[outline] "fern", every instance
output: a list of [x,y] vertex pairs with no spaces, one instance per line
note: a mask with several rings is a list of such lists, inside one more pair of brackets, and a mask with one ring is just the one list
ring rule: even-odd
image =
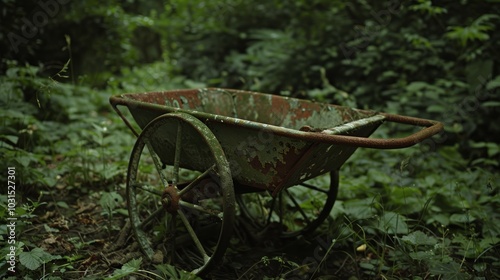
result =
[[461,26],[452,26],[448,27],[448,31],[444,36],[450,39],[459,41],[462,46],[466,46],[469,41],[476,41],[474,40],[482,41],[487,41],[490,37],[487,31],[490,31],[494,29],[494,25],[490,21],[494,19],[500,18],[498,15],[490,14],[485,14],[473,21],[471,25],[463,27]]

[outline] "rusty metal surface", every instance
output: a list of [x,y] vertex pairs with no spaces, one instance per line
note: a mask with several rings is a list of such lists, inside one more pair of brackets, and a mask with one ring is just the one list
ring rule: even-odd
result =
[[[339,168],[347,160],[357,147],[363,147],[387,149],[400,148],[411,146],[437,133],[442,130],[442,124],[428,120],[381,113],[273,95],[226,89],[200,89],[196,90],[183,90],[121,95],[111,97],[110,102],[128,126],[138,135],[130,123],[117,107],[126,106],[141,129],[145,127],[151,120],[163,114],[173,112],[185,112],[203,121],[212,131],[222,146],[230,164],[233,178],[242,185],[269,190],[275,193],[284,188]],[[391,139],[378,139],[366,138],[385,121],[389,121],[425,127],[426,128],[405,138]]]
[[184,90],[121,95],[112,97],[111,101],[113,105],[126,105],[132,111],[141,111],[141,115],[134,114],[134,117],[140,126],[144,127],[150,119],[149,115],[154,115],[181,110],[200,117],[205,117],[209,120],[221,122],[227,121],[242,126],[264,124],[277,126],[297,130],[306,126],[313,130],[326,129],[348,122],[376,114],[375,112],[362,111],[344,107],[272,95],[232,90],[210,89],[203,89],[199,90]]

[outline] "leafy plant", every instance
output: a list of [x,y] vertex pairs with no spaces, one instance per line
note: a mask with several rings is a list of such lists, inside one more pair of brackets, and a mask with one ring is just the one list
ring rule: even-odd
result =
[[444,35],[451,39],[459,41],[462,46],[466,46],[469,41],[474,41],[476,40],[481,41],[485,41],[491,38],[487,32],[494,29],[494,25],[488,21],[496,19],[500,19],[499,15],[491,14],[484,14],[479,17],[473,21],[470,25],[465,27],[457,26],[452,26],[448,27],[449,31]]
[[30,270],[36,270],[46,263],[54,260],[61,259],[61,256],[54,256],[44,251],[40,248],[35,248],[28,252],[21,252],[19,255],[19,260],[21,264]]
[[163,264],[161,265],[156,265],[155,267],[158,272],[162,276],[160,277],[170,279],[177,280],[195,280],[202,279],[197,276],[193,274],[180,270],[173,266],[168,264]]
[[[15,165],[19,188],[17,213],[22,219],[17,228],[24,234],[16,245],[16,254],[23,257],[20,266],[25,278],[81,278],[79,271],[96,272],[88,277],[98,279],[105,275],[99,268],[122,267],[108,273],[111,280],[128,277],[190,279],[197,277],[167,264],[154,266],[132,254],[125,260],[111,256],[106,250],[121,250],[111,237],[123,227],[125,212],[123,184],[134,139],[106,101],[111,94],[211,86],[247,89],[399,114],[439,120],[445,124],[445,132],[412,148],[395,151],[359,149],[340,170],[341,181],[339,198],[331,215],[331,224],[321,226],[317,233],[335,241],[324,248],[328,252],[315,259],[316,267],[311,271],[305,255],[303,265],[282,256],[267,255],[241,268],[243,275],[262,275],[260,268],[271,271],[268,277],[283,278],[296,275],[324,277],[345,273],[344,277],[395,279],[409,278],[480,279],[498,278],[500,230],[499,219],[498,173],[500,125],[496,121],[500,102],[497,92],[500,87],[498,15],[500,7],[491,1],[460,1],[441,3],[419,0],[403,4],[396,1],[290,1],[178,1],[166,3],[131,0],[120,3],[115,1],[67,3],[37,29],[35,36],[23,42],[15,53],[10,40],[3,40],[0,45],[3,56],[0,67],[0,151],[2,158],[0,169]],[[29,21],[40,23],[43,6],[6,0],[1,8],[6,24],[0,28],[0,38],[29,31]],[[407,127],[385,124],[372,135],[381,138],[399,138],[414,132]],[[127,236],[124,230],[121,244],[136,254]],[[303,199],[304,207],[322,203],[320,198]],[[142,173],[155,172],[151,166],[140,166]],[[0,217],[6,218],[4,202],[0,208]],[[65,227],[58,226],[57,220],[63,216]],[[99,229],[107,226],[107,236]]]
[[105,279],[115,280],[120,279],[121,279],[132,274],[134,274],[138,272],[142,263],[142,259],[140,258],[138,259],[133,259],[126,263],[119,269],[115,270],[111,276]]

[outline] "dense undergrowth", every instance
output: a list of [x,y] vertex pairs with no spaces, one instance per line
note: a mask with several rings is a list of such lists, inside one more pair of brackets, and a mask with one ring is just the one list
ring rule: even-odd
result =
[[[336,275],[331,271],[339,269],[339,265],[332,261],[341,255],[358,278],[395,278],[440,276],[444,279],[467,279],[473,276],[486,279],[498,275],[498,243],[500,239],[499,217],[496,210],[500,203],[496,175],[488,165],[489,161],[466,162],[456,147],[438,145],[444,140],[439,137],[409,149],[390,151],[362,149],[356,152],[341,170],[340,194],[330,219],[317,233],[323,244],[315,244],[324,250],[319,254],[321,265],[315,275]],[[19,269],[25,276],[56,278],[50,275],[63,275],[87,259],[89,241],[71,239],[73,256],[62,255],[46,244],[47,240],[66,230],[79,230],[72,220],[71,208],[84,206],[74,203],[86,195],[100,210],[101,217],[110,221],[103,224],[109,234],[104,242],[113,242],[112,235],[119,232],[120,226],[113,224],[112,217],[123,217],[127,215],[123,197],[123,184],[130,151],[134,140],[131,134],[107,106],[107,96],[116,92],[112,87],[107,91],[97,91],[86,87],[63,84],[50,79],[36,77],[36,67],[12,66],[2,81],[5,97],[2,108],[3,127],[2,136],[3,170],[7,166],[16,166],[19,182],[17,215],[22,218],[17,227],[21,237],[16,250],[21,257]],[[141,262],[136,258],[121,269],[107,272],[117,275],[141,272]],[[65,228],[44,216],[58,209],[71,222]],[[284,266],[283,276],[308,264],[290,261],[293,265]],[[382,127],[375,136],[386,137],[395,131]],[[31,236],[29,232],[44,226],[43,236]],[[284,257],[270,256],[268,262],[285,262]],[[7,196],[2,194],[3,205],[7,204]],[[2,216],[7,216],[7,210],[3,207]],[[179,79],[179,87],[187,86]],[[6,265],[4,261],[2,268],[5,274]],[[32,92],[29,99],[25,92]]]
[[[233,87],[294,96],[353,107],[368,108],[405,115],[437,119],[445,124],[445,132],[411,148],[391,151],[359,149],[341,169],[339,196],[329,218],[309,240],[295,240],[297,248],[308,248],[286,253],[281,247],[256,249],[257,257],[241,261],[237,254],[246,254],[244,242],[235,236],[228,257],[214,278],[269,279],[434,279],[494,279],[500,277],[500,228],[498,171],[500,154],[498,117],[500,79],[498,50],[498,5],[489,1],[434,4],[430,1],[372,4],[360,0],[355,14],[352,6],[341,1],[295,1],[288,6],[275,1],[217,3],[180,1],[176,4],[141,6],[137,0],[121,5],[112,1],[93,6],[91,2],[61,5],[62,14],[40,29],[39,40],[30,40],[20,52],[7,51],[2,61],[0,83],[0,129],[1,179],[5,181],[8,167],[16,167],[16,214],[17,218],[15,251],[18,258],[17,273],[26,279],[108,278],[117,279],[131,275],[148,279],[192,279],[196,278],[167,265],[153,266],[132,252],[120,257],[108,254],[127,218],[124,185],[128,162],[134,138],[110,107],[107,99],[113,94],[210,86]],[[383,125],[373,137],[393,138],[408,133],[405,128]],[[93,37],[83,31],[88,24],[98,28],[97,38],[113,38],[105,42],[99,41],[88,50],[82,46]],[[30,5],[13,8],[13,1],[1,1],[20,16],[30,17]],[[8,195],[2,190],[0,212],[3,222],[8,218]],[[21,33],[23,21],[11,17],[11,29]],[[2,243],[9,241],[7,223],[1,223]],[[8,277],[6,256],[0,263],[0,276]],[[64,63],[50,64],[51,54]],[[11,249],[4,245],[0,255],[7,256]],[[1,35],[8,38],[6,29],[0,29]],[[49,41],[65,51],[56,51]],[[54,34],[40,30],[60,30]],[[2,49],[10,47],[7,40]]]

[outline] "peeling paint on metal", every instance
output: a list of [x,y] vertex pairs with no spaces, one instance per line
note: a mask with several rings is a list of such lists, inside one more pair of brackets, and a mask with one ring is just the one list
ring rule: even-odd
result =
[[[123,95],[130,103],[129,109],[137,123],[142,128],[157,116],[172,112],[184,112],[192,115],[203,121],[214,134],[223,147],[225,155],[231,163],[231,171],[235,180],[244,185],[273,191],[277,188],[287,187],[300,181],[337,168],[354,152],[355,148],[334,145],[330,143],[314,145],[314,135],[337,134],[349,133],[354,130],[353,135],[367,137],[381,122],[384,118],[374,112],[362,111],[344,107],[273,95],[222,89],[202,89],[198,90],[183,90]],[[310,141],[296,139],[293,135],[307,131],[312,135]],[[198,143],[188,136],[182,141]],[[294,175],[290,173],[293,168]]]
[[347,134],[351,132],[360,127],[363,127],[372,123],[380,122],[384,120],[386,118],[382,115],[376,115],[370,117],[352,121],[338,126],[326,129],[320,132],[322,133],[335,135],[336,134]]

